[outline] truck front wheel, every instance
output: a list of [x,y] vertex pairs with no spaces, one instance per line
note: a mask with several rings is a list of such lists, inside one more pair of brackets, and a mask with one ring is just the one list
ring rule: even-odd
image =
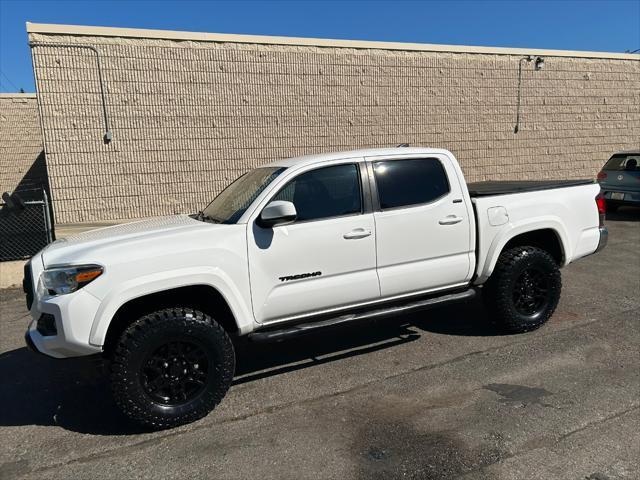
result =
[[235,358],[233,345],[226,331],[209,315],[193,309],[180,307],[160,310],[143,316],[134,322],[124,331],[114,351],[111,364],[111,383],[114,399],[122,411],[137,422],[155,428],[168,428],[194,421],[207,415],[224,397],[232,381],[235,367]]
[[558,305],[561,291],[561,277],[559,267],[551,255],[540,248],[528,246],[520,246],[512,248],[501,253],[493,273],[483,289],[483,295],[492,321],[510,332],[519,333],[537,329],[549,319]]

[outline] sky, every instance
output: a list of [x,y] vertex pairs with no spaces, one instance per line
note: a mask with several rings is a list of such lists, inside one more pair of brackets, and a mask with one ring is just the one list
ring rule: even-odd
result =
[[56,1],[0,0],[0,92],[35,91],[25,22],[104,26],[247,34],[468,45],[621,52],[640,49],[640,0],[514,0],[492,1],[473,0],[359,1],[340,0],[243,1],[97,0]]

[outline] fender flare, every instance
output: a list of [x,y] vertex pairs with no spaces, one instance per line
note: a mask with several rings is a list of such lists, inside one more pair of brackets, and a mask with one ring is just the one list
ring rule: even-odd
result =
[[525,220],[516,224],[509,223],[496,234],[487,252],[484,264],[478,266],[478,275],[475,283],[478,284],[484,283],[490,276],[494,269],[500,254],[508,242],[519,235],[540,230],[550,230],[554,232],[558,238],[563,253],[564,261],[563,266],[571,262],[572,252],[570,248],[569,237],[563,224],[557,217],[549,216],[547,217],[538,217],[532,220]]
[[151,294],[182,287],[201,285],[212,287],[220,293],[229,306],[241,335],[253,329],[253,317],[251,312],[247,311],[239,289],[221,269],[213,267],[197,267],[157,273],[132,279],[122,283],[108,293],[102,300],[93,320],[89,340],[90,345],[103,346],[106,335],[112,320],[118,310],[129,301]]

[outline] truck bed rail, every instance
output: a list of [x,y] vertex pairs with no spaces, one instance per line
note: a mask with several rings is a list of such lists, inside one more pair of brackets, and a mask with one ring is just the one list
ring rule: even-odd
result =
[[493,181],[473,182],[468,184],[469,193],[471,197],[479,197],[511,194],[545,190],[559,188],[564,188],[595,183],[594,179],[578,179],[576,180],[550,180],[528,181]]

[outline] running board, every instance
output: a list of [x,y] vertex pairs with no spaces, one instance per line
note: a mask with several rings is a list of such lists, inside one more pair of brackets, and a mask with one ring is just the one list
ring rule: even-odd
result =
[[472,288],[461,292],[447,294],[442,296],[419,300],[407,303],[394,305],[355,313],[347,314],[322,320],[300,323],[286,327],[253,332],[248,335],[249,340],[261,343],[282,341],[300,335],[311,333],[321,329],[362,320],[381,318],[421,310],[432,308],[448,304],[469,301],[476,297],[476,290]]

